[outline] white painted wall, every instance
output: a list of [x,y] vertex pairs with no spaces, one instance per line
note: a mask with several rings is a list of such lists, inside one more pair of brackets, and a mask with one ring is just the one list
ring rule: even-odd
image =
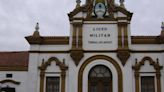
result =
[[151,44],[153,45],[149,44],[147,45],[143,44],[133,45],[135,44],[131,45],[131,50],[141,50],[145,51],[148,50],[146,51],[151,50],[149,51],[158,50],[163,50],[162,45],[158,44]]
[[[16,71],[18,72],[14,71],[1,71],[0,74],[0,78],[1,82],[3,80],[10,79],[8,80],[13,80],[21,83],[19,84],[21,85],[17,85],[12,83],[8,83],[0,84],[0,87],[7,87],[7,86],[15,88],[16,92],[28,92],[27,89],[27,74],[28,76],[27,71]],[[12,78],[6,78],[6,74],[12,74]]]
[[[85,53],[84,56],[77,67],[74,63],[74,62],[70,56],[68,52],[68,54],[60,53],[49,53],[45,53],[40,54],[31,54],[30,61],[31,63],[29,68],[31,68],[29,72],[30,74],[35,74],[33,76],[37,77],[31,79],[37,81],[37,85],[36,83],[33,84],[29,83],[30,86],[37,86],[38,87],[37,92],[39,92],[39,84],[40,86],[39,79],[39,71],[36,67],[40,66],[43,58],[45,62],[46,61],[51,57],[57,57],[61,62],[64,58],[66,64],[69,68],[66,75],[66,92],[77,92],[78,88],[78,72],[81,66],[87,58],[97,55],[105,55],[110,57],[117,61],[121,68],[123,72],[123,88],[124,92],[134,92],[135,90],[135,83],[134,74],[134,70],[132,70],[132,65],[136,64],[135,63],[135,59],[137,58],[139,63],[144,57],[148,56],[152,58],[155,62],[157,58],[159,59],[159,63],[163,66],[164,65],[163,60],[164,60],[163,57],[164,54],[158,53],[131,53],[131,57],[128,60],[125,66],[122,66],[121,62],[120,61],[117,57],[116,53]],[[111,63],[107,62],[104,60],[95,60],[95,61],[91,63],[88,65],[87,66],[84,72],[83,80],[83,88],[84,92],[87,92],[88,86],[87,88],[88,83],[88,79],[87,78],[89,70],[95,65],[101,64],[105,65],[110,68],[113,74],[114,78],[113,85],[114,85],[113,92],[117,92],[117,78],[116,76],[117,74],[114,67]],[[59,67],[55,65],[55,62],[53,62],[52,65],[49,66],[46,72],[59,72],[58,74],[54,73],[50,74],[46,73],[46,76],[60,76],[60,71]],[[154,68],[150,66],[148,62],[147,62],[144,64],[146,65],[141,68],[141,72],[154,72]],[[162,87],[164,84],[164,79],[163,74],[164,76],[164,72],[162,69],[162,75],[161,79],[162,83]],[[147,74],[147,76],[150,76],[150,74]],[[36,60],[38,62],[33,62]],[[142,76],[145,76],[143,73]],[[142,46],[140,47],[142,50]],[[153,50],[156,50],[156,48],[154,47],[155,49]],[[35,89],[33,88],[33,90],[37,90]],[[146,47],[143,46],[145,49]],[[40,49],[41,51],[43,50],[41,49]],[[33,73],[38,73],[36,74]],[[46,84],[46,79],[45,82]],[[133,47],[134,49],[134,46]],[[163,88],[162,89],[163,91]]]
[[71,47],[68,45],[31,45],[31,50],[29,51],[68,51]]
[[28,86],[27,87],[29,92],[39,92],[39,86],[38,83],[39,85],[39,80],[38,75],[39,77],[39,69],[38,68],[39,64],[38,66],[39,61],[38,63],[39,59],[39,54],[35,54],[37,53],[33,54],[35,53],[31,54],[30,53],[29,58],[28,72],[28,76],[27,80],[28,78],[27,84],[28,82]]
[[[78,72],[81,66],[84,62],[84,61],[90,57],[97,55],[105,55],[110,57],[117,61],[121,68],[123,72],[123,88],[124,92],[134,92],[135,90],[135,85],[134,76],[132,68],[132,64],[133,66],[135,62],[135,58],[137,58],[139,62],[143,57],[148,56],[152,57],[154,61],[157,58],[159,58],[159,61],[162,66],[163,62],[163,58],[162,55],[164,54],[156,53],[143,53],[131,54],[131,56],[124,67],[122,65],[119,59],[117,58],[116,53],[85,53],[85,56],[81,61],[78,66],[76,66],[69,55],[70,54],[64,54],[60,53],[54,54],[56,53],[49,54],[44,53],[46,54],[41,53],[43,54],[30,54],[29,70],[27,74],[27,72],[5,72],[7,71],[1,72],[0,79],[1,80],[5,79],[5,74],[8,73],[13,73],[13,80],[20,81],[21,83],[21,85],[20,86],[8,84],[9,85],[12,87],[16,87],[16,91],[19,92],[25,92],[24,90],[26,89],[31,92],[39,92],[39,84],[40,86],[39,77],[40,79],[39,73],[38,66],[40,66],[43,58],[45,62],[46,61],[51,57],[56,57],[61,61],[64,59],[69,68],[66,74],[66,92],[77,92],[78,74]],[[95,65],[99,65],[99,64],[107,66],[112,72],[113,76],[113,92],[117,92],[117,82],[118,78],[117,77],[117,73],[115,68],[111,63],[106,61],[107,60],[96,60],[87,65],[84,71],[83,80],[83,88],[84,92],[87,92],[88,86],[88,74],[91,68],[95,66]],[[60,76],[60,72],[61,72],[58,66],[56,66],[55,62],[51,62],[53,63],[47,68],[46,75],[44,76]],[[154,71],[152,67],[148,64],[150,63],[145,63],[145,67],[144,65],[141,69],[141,71],[145,72],[147,71],[152,72]],[[163,78],[163,69],[162,71],[162,75],[161,79],[162,81],[162,85],[164,84],[163,81],[164,81]],[[52,72],[53,73],[48,73],[48,72]],[[146,75],[141,75],[144,76]],[[45,82],[46,84],[46,79]]]

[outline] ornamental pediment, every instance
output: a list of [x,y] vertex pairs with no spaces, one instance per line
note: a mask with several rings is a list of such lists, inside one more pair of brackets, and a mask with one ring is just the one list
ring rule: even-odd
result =
[[101,20],[104,19],[117,19],[118,17],[125,18],[129,20],[131,20],[132,15],[133,14],[124,8],[124,7],[114,4],[112,0],[111,1],[105,0],[97,0],[99,1],[95,0],[91,1],[92,0],[88,0],[84,5],[77,7],[71,12],[68,15],[70,20],[73,20],[75,18],[92,19],[92,20],[95,19]]

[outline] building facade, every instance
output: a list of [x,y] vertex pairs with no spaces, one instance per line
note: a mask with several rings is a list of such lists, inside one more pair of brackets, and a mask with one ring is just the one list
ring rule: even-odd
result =
[[26,52],[12,52],[8,53],[2,52],[0,54],[0,74],[0,86],[2,92],[164,92],[164,72],[163,68],[164,62],[164,22],[162,25],[162,30],[160,35],[156,36],[131,36],[130,29],[130,25],[131,19],[133,14],[127,10],[124,6],[124,0],[120,0],[120,5],[116,5],[113,0],[86,0],[86,3],[80,7],[80,0],[77,0],[77,4],[75,9],[68,14],[70,23],[70,36],[57,37],[55,36],[41,36],[39,33],[39,24],[37,24],[35,32],[30,36],[25,37],[30,45],[30,51]]

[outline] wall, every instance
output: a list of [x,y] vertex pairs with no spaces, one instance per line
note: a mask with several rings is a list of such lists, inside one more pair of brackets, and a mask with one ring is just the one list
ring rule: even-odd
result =
[[[7,86],[15,88],[16,92],[30,92],[28,91],[27,90],[27,71],[1,71],[0,76],[0,80],[2,81],[3,80],[7,80],[5,79],[9,80],[13,80],[21,83],[19,84],[21,85],[17,85],[9,82],[2,84],[0,84],[0,87],[7,87]],[[6,78],[6,74],[12,74],[12,78]]]

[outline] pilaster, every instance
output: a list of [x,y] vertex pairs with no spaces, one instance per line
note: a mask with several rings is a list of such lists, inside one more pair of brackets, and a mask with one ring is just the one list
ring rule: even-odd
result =
[[117,56],[120,60],[123,66],[124,65],[125,65],[127,61],[130,56],[129,46],[128,37],[128,23],[126,22],[119,22],[118,25],[118,43]]
[[74,22],[73,25],[73,29],[72,42],[72,46],[70,55],[72,58],[75,64],[78,65],[80,61],[84,56],[83,49],[82,44],[83,46],[82,40],[82,36],[83,38],[82,33],[82,26],[83,26],[82,22]]

